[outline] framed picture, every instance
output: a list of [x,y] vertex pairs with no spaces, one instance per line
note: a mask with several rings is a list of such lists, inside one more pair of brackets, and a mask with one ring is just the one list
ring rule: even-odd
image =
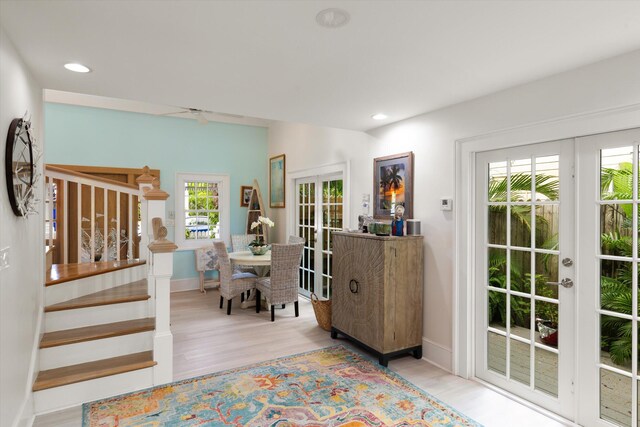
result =
[[241,190],[240,205],[242,207],[248,207],[250,202],[251,197],[253,188],[252,186],[241,186]]
[[269,179],[270,208],[285,208],[285,154],[270,158]]
[[413,218],[413,172],[414,156],[413,152],[407,152],[374,159],[374,187],[373,191],[374,197],[374,217],[380,219],[390,219],[392,214],[392,209],[398,206],[403,206],[405,209],[405,218]]

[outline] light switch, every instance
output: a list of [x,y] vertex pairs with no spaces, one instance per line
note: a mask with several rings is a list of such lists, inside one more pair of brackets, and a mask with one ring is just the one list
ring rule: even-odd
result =
[[10,248],[8,247],[4,247],[6,248],[0,249],[0,270],[6,269],[10,266],[9,261],[9,256]]
[[453,208],[453,200],[451,199],[447,199],[443,198],[442,200],[441,198],[441,204],[440,209],[444,211],[451,211]]

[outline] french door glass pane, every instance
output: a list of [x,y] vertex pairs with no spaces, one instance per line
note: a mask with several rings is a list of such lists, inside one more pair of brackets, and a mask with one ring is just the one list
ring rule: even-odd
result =
[[538,157],[536,159],[536,178],[535,182],[536,196],[537,201],[559,201],[559,156],[557,155],[550,156]]
[[630,146],[601,150],[601,194],[602,200],[629,200],[633,199],[633,192],[632,188],[633,176],[633,169],[632,165],[633,159],[633,147]]
[[536,346],[535,353],[536,366],[535,371],[535,389],[542,391],[555,397],[558,395],[558,355],[552,351],[548,351]]
[[631,407],[632,391],[631,387],[632,383],[631,378],[606,369],[600,369],[600,415],[602,419],[609,421],[616,425],[625,426],[631,426]]
[[489,331],[487,337],[488,355],[487,359],[488,363],[488,369],[503,375],[506,375],[506,337],[493,331]]
[[488,219],[489,223],[488,232],[489,232],[488,239],[488,244],[502,245],[506,245],[507,211],[506,206],[495,205],[497,206],[489,206],[489,215]]
[[531,158],[524,159],[512,160],[510,163],[510,202],[530,202],[532,198]]
[[528,386],[530,382],[530,366],[531,362],[530,351],[530,345],[512,338],[510,342],[510,360],[511,369],[510,374],[511,378]]
[[[505,375],[511,380],[553,396],[558,396],[558,289],[546,282],[558,282],[558,264],[559,252],[558,241],[560,208],[559,189],[559,155],[519,158],[503,162],[488,163],[487,231],[488,307],[487,361],[489,370]],[[505,337],[497,331],[505,331]],[[496,288],[506,290],[500,293]]]
[[506,178],[507,174],[507,161],[502,162],[489,163],[488,190],[488,198],[489,202],[505,202],[507,199],[507,182]]
[[558,263],[559,257],[558,255],[543,253],[536,253],[535,256],[536,261],[535,270],[535,295],[540,296],[557,299],[559,290],[557,286],[546,285],[547,282],[558,282],[559,280],[558,270],[559,266]]
[[637,307],[638,267],[638,189],[633,186],[638,174],[638,146],[624,146],[612,148],[602,149],[600,155],[600,190],[601,198],[599,210],[600,234],[600,308],[599,312],[600,376],[600,417],[617,425],[630,426],[635,422],[632,418],[632,407],[638,407],[637,395],[632,395],[632,385],[638,381],[638,350]]

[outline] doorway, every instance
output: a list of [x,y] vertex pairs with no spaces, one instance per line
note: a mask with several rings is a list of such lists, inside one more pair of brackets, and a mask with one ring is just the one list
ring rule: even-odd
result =
[[300,269],[300,285],[299,292],[303,295],[308,297],[313,293],[317,294],[319,298],[331,299],[332,263],[332,232],[342,230],[344,225],[344,197],[343,178],[341,173],[320,175],[299,178],[295,180],[295,213],[296,235],[305,239],[305,244]]
[[640,185],[639,174],[640,152],[640,128],[482,152],[475,155],[474,271],[474,371],[476,377],[576,423],[587,426],[639,426],[640,403],[638,398],[639,376],[639,258]]

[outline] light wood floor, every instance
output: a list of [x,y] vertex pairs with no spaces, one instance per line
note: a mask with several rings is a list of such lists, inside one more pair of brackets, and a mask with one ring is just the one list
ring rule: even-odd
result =
[[[217,291],[209,291],[205,296],[196,290],[171,294],[172,328],[174,336],[174,379],[178,380],[267,360],[296,353],[308,351],[340,343],[352,348],[346,340],[332,340],[328,334],[317,326],[310,301],[300,300],[300,317],[295,319],[292,304],[283,310],[276,310],[276,321],[271,324],[267,310],[256,315],[255,309],[241,309],[237,301],[230,317],[225,315],[227,309],[219,310],[219,295]],[[562,425],[477,383],[454,376],[422,360],[417,360],[411,357],[403,357],[389,361],[389,367],[425,391],[488,427],[541,427]],[[81,408],[77,407],[60,412],[38,417],[33,426],[81,427]]]

